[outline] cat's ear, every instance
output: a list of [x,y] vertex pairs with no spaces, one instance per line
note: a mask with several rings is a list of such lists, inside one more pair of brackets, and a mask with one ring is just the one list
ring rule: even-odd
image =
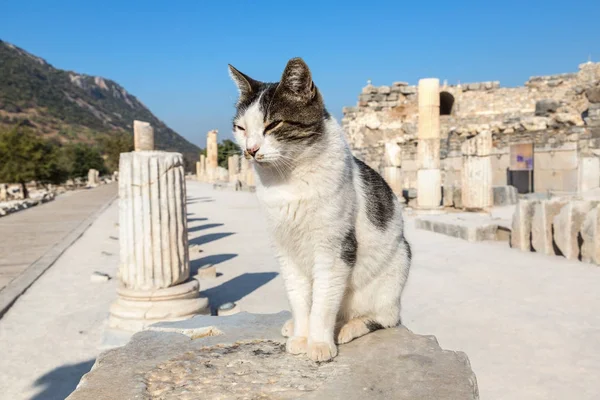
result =
[[257,91],[261,83],[257,81],[244,74],[231,65],[229,63],[229,72],[232,79],[236,84],[238,88],[240,96],[240,100],[247,98]]
[[316,89],[312,80],[310,69],[306,63],[300,58],[291,58],[288,62],[281,78],[280,85],[287,93],[300,100],[306,101],[312,99],[316,93]]

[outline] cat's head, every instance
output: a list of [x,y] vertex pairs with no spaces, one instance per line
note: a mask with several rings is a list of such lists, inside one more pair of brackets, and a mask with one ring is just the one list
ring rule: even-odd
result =
[[322,98],[311,77],[311,73],[306,63],[300,58],[292,58],[287,64],[280,81],[276,83],[265,83],[253,79],[229,65],[230,74],[239,89],[239,96],[236,106],[237,112],[233,120],[234,135],[246,158],[254,160],[261,165],[289,165],[312,146],[321,140],[324,130],[324,122],[329,116],[324,106]]

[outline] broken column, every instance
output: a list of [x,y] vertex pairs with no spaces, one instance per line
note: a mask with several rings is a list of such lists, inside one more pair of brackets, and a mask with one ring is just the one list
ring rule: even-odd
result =
[[419,111],[418,130],[418,148],[417,197],[417,205],[419,209],[428,210],[440,209],[441,203],[441,181],[440,158],[440,123],[439,80],[434,78],[428,79],[420,79],[418,89],[418,107]]
[[153,128],[150,123],[142,121],[134,120],[134,147],[135,151],[150,151],[154,150],[154,133]]
[[594,263],[600,265],[600,205],[589,212],[585,218],[581,231],[582,240],[583,240],[581,251],[582,261],[588,263]]
[[401,164],[401,147],[396,143],[386,143],[385,146],[385,162],[386,166],[384,167],[383,176],[386,181],[394,193],[402,199],[402,191],[403,187],[402,183]]
[[568,259],[577,260],[580,256],[580,233],[585,218],[591,209],[596,206],[598,202],[586,201],[569,201],[554,218],[554,241],[563,256]]
[[550,200],[545,200],[535,204],[532,219],[532,226],[531,230],[532,242],[532,247],[536,252],[548,255],[555,255],[556,253],[553,242],[553,223],[555,216],[559,214],[560,210],[567,204],[567,200],[555,199]]
[[519,200],[514,213],[512,223],[510,244],[512,248],[516,248],[525,251],[531,251],[531,238],[532,220],[535,204],[538,202],[535,200]]
[[95,169],[91,169],[88,171],[87,186],[87,187],[94,188],[92,187],[97,187],[99,184],[99,171]]
[[491,132],[487,131],[479,134],[473,138],[466,140],[462,145],[462,155],[463,161],[461,186],[462,202],[463,208],[467,210],[478,210],[489,211],[493,206],[493,196],[492,179],[493,175],[491,158],[492,144],[492,137]]
[[199,282],[190,278],[186,205],[186,194],[183,158],[181,154],[161,151],[140,151],[120,154],[119,209],[120,255],[118,299],[111,305],[109,327],[132,331],[138,331],[157,321],[186,319],[194,315],[208,312],[208,300],[199,297]]
[[206,169],[207,181],[213,182],[217,179],[218,159],[218,141],[217,143],[218,130],[212,130],[207,133],[206,164]]
[[197,178],[200,182],[206,180],[206,158],[204,154],[200,154],[199,168],[201,168],[197,172]]
[[232,182],[237,182],[239,178],[239,172],[240,166],[239,155],[235,154],[237,155],[233,155],[228,158],[228,163],[229,181]]

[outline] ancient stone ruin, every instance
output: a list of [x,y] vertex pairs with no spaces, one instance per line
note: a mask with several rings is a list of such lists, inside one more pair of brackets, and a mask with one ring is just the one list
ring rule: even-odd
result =
[[477,380],[465,353],[441,349],[434,336],[419,336],[402,327],[380,330],[341,346],[339,356],[331,363],[315,363],[303,356],[293,356],[285,352],[285,340],[280,333],[281,326],[291,316],[286,311],[277,314],[257,315],[242,313],[226,317],[198,316],[186,321],[156,324],[146,331],[136,334],[126,346],[101,354],[90,372],[86,374],[68,400],[123,399],[334,399],[426,399],[467,400],[479,398]]
[[198,162],[196,162],[196,179],[201,182],[213,183],[215,189],[225,189],[230,188],[236,190],[242,190],[253,191],[255,186],[254,179],[254,173],[247,160],[239,155],[235,154],[228,156],[227,161],[228,168],[226,169],[219,166],[218,161],[217,130],[208,131],[207,138],[207,143],[206,156],[201,154]]
[[563,256],[568,259],[577,260],[600,265],[600,215],[598,211],[600,200],[589,200],[562,197],[546,200],[520,200],[513,218],[510,243],[512,247],[525,251],[534,251],[549,255]]
[[182,154],[149,150],[149,144],[154,142],[152,126],[140,124],[144,129],[134,130],[136,151],[121,154],[119,166],[119,223],[120,255],[118,299],[111,305],[109,327],[129,331],[139,331],[157,321],[184,319],[196,314],[208,312],[208,299],[199,297],[199,282],[190,278],[186,201],[186,190]]
[[[586,63],[579,66],[579,72],[551,76],[533,77],[526,82],[524,87],[504,88],[497,82],[487,82],[438,86],[440,81],[433,79],[420,80],[418,88],[403,82],[377,87],[370,84],[363,89],[356,107],[344,107],[343,124],[354,154],[382,173],[397,194],[402,190],[409,199],[419,197],[415,204],[419,208],[456,204],[445,197],[442,204],[437,188],[443,187],[442,193],[453,194],[452,187],[467,191],[458,207],[482,209],[490,206],[488,186],[480,193],[468,180],[491,182],[492,187],[515,186],[520,193],[583,193],[600,187],[600,63]],[[491,148],[473,155],[473,147],[464,143],[484,134],[491,136]]]

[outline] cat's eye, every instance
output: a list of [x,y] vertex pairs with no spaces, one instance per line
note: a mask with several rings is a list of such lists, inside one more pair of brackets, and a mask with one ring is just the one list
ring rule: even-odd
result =
[[236,125],[234,123],[233,127],[234,125],[234,130],[236,129],[241,131],[245,131],[245,128],[241,127],[242,126]]
[[275,120],[270,123],[265,127],[264,132],[266,133],[278,127],[283,121],[279,120]]

